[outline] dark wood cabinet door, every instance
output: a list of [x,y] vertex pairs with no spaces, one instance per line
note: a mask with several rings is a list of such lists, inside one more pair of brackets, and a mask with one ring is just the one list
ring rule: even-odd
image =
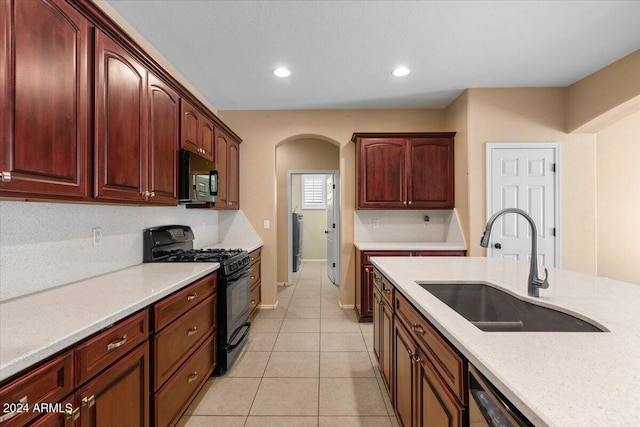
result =
[[357,178],[359,183],[357,208],[375,208],[379,209],[390,208],[404,208],[406,203],[405,180],[406,176],[405,147],[405,140],[398,138],[374,138],[361,140],[360,151],[357,155],[359,163],[358,168],[359,174]]
[[227,208],[228,198],[227,190],[228,188],[227,182],[228,176],[228,172],[227,168],[228,164],[228,156],[230,140],[228,136],[223,131],[216,127],[215,130],[215,162],[218,169],[218,195],[216,200],[215,207],[222,208]]
[[393,400],[400,425],[404,427],[413,427],[415,424],[415,416],[414,412],[415,406],[415,398],[416,374],[414,357],[416,357],[417,347],[415,343],[409,334],[399,322],[395,322],[394,329],[394,352],[393,393]]
[[148,164],[148,189],[151,193],[150,201],[157,203],[177,204],[177,159],[179,135],[179,124],[180,116],[178,94],[164,82],[153,75],[149,73],[148,80],[149,119]]
[[229,145],[228,152],[227,181],[228,188],[227,193],[228,197],[227,206],[231,209],[239,209],[239,144],[232,140]]
[[418,378],[416,392],[416,418],[419,426],[450,427],[461,427],[463,423],[465,409],[451,392],[437,373],[429,361],[427,355],[421,351],[416,365],[418,369]]
[[393,339],[393,310],[391,306],[383,302],[380,306],[380,327],[381,331],[380,338],[381,364],[382,376],[390,396],[393,398],[393,391],[392,387],[393,381],[393,351],[392,347]]
[[0,195],[33,195],[46,197],[85,198],[89,196],[89,126],[90,102],[89,55],[90,27],[87,20],[64,0],[35,1],[3,0],[0,9],[0,137],[2,141],[0,152],[0,169],[5,179],[0,180]]
[[180,99],[181,119],[181,148],[201,155],[199,150],[198,135],[200,127],[200,112],[185,99]]
[[147,113],[146,86],[147,70],[123,48],[103,33],[96,31],[96,83],[95,142],[95,184],[94,196],[98,199],[140,201],[145,199],[147,173],[146,169]]
[[408,192],[407,203],[409,208],[454,208],[454,171],[453,138],[417,138],[409,141],[408,170],[409,177],[408,182]]
[[149,426],[149,344],[145,342],[125,356],[76,393],[76,405],[81,407],[79,422],[79,427],[106,426],[136,426],[145,427]]
[[201,115],[201,123],[199,131],[199,145],[201,149],[201,156],[211,161],[215,160],[214,159],[214,126],[212,121]]
[[382,369],[382,358],[383,360],[381,337],[383,324],[382,321],[382,298],[378,289],[374,285],[373,292],[373,324],[374,330],[373,345],[373,349],[375,354],[377,358],[381,369]]

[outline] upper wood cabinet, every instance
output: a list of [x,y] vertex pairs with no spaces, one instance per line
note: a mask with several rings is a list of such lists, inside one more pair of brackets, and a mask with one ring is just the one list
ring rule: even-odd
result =
[[129,201],[177,204],[177,150],[179,122],[178,115],[178,95],[165,83],[150,73],[135,57],[102,32],[96,31],[96,44],[95,165],[94,197],[101,199],[120,201]]
[[180,122],[179,95],[163,81],[149,72],[148,79],[149,121],[148,170],[148,188],[152,195],[150,200],[154,202],[165,202],[169,204],[175,204],[177,200],[177,151],[180,134]]
[[419,209],[454,208],[454,160],[453,145],[455,132],[440,133],[355,133],[351,140],[356,143],[356,178],[357,184],[356,203],[357,209]]
[[136,59],[117,43],[98,30],[96,36],[95,62],[96,66],[95,141],[95,197],[103,199],[114,200],[144,201],[146,197],[146,147],[147,129],[147,71]]
[[239,142],[237,141],[216,125],[215,130],[215,160],[218,170],[218,175],[219,183],[218,194],[215,205],[216,208],[239,209]]
[[14,196],[77,199],[88,198],[90,185],[89,160],[89,115],[90,111],[89,46],[91,38],[89,21],[63,0],[36,0],[32,1],[2,0],[0,4],[0,145],[0,196]]
[[181,148],[188,150],[212,161],[214,160],[214,126],[212,121],[203,114],[188,101],[185,99],[181,99],[180,106],[182,126],[181,135]]

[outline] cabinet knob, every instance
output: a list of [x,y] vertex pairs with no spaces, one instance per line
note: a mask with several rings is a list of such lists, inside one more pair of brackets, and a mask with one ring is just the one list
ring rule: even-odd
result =
[[80,409],[81,408],[77,407],[74,409],[67,409],[65,412],[66,416],[66,420],[73,422],[77,420],[79,418],[80,414]]
[[194,328],[190,328],[187,332],[187,336],[191,336],[197,333],[198,328],[196,327],[192,327]]
[[386,294],[391,294],[391,290],[389,289],[383,289],[383,292]]
[[150,196],[153,197],[155,197],[155,192],[150,192]]
[[411,205],[412,204],[412,200],[411,202],[410,200],[408,204]]
[[187,377],[187,381],[189,384],[191,383],[197,379],[199,375],[197,371],[189,375],[188,379]]
[[1,178],[2,182],[10,182],[12,177],[10,172],[4,172],[4,170],[1,174]]
[[91,397],[86,397],[82,399],[82,404],[84,407],[91,408],[95,403],[95,396],[93,395],[89,396]]
[[403,202],[404,206],[407,206],[407,202],[405,201]]

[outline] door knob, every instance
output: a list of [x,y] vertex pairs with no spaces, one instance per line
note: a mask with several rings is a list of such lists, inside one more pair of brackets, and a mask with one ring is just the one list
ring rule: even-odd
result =
[[500,243],[495,243],[494,246],[494,248],[499,249],[503,248],[502,247]]
[[328,234],[328,230],[324,230],[324,234]]

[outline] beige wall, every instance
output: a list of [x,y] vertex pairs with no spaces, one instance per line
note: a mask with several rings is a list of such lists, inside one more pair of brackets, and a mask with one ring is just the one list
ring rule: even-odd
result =
[[640,111],[605,129],[597,134],[597,233],[598,275],[640,284],[640,196]]
[[[561,264],[563,268],[589,273],[596,273],[596,246],[595,233],[585,233],[584,230],[594,230],[596,225],[595,184],[595,136],[584,134],[572,135],[565,133],[565,88],[519,88],[515,89],[469,89],[446,110],[448,126],[460,126],[467,136],[456,137],[456,154],[464,156],[464,149],[467,149],[467,182],[456,182],[456,202],[469,244],[469,255],[482,257],[486,251],[478,245],[487,220],[485,182],[485,146],[487,142],[559,142],[561,155],[560,167],[561,179]],[[456,166],[464,167],[465,159],[456,159]],[[465,179],[461,170],[456,172],[456,180]],[[458,138],[462,145],[458,151]],[[466,186],[468,194],[463,194]]]
[[576,82],[568,87],[567,98],[567,115],[566,126],[567,132],[587,132],[594,133],[622,119],[633,112],[640,110],[640,49],[631,54]]
[[[323,139],[334,142],[339,146],[340,154],[341,196],[341,218],[342,232],[340,242],[341,249],[340,298],[342,305],[352,305],[354,301],[354,287],[353,213],[355,205],[355,145],[349,141],[353,132],[440,131],[444,129],[444,110],[419,110],[324,110],[302,111],[218,111],[219,117],[242,138],[240,162],[241,173],[240,186],[240,206],[264,243],[263,254],[262,300],[265,305],[275,304],[276,298],[276,211],[276,147],[283,142],[303,138]],[[263,220],[271,220],[271,228],[263,229]]]
[[445,122],[447,130],[456,132],[454,147],[455,167],[455,203],[466,242],[471,242],[469,239],[469,233],[470,221],[469,216],[470,212],[469,201],[469,176],[468,172],[469,156],[469,93],[468,90],[464,92],[445,109]]

